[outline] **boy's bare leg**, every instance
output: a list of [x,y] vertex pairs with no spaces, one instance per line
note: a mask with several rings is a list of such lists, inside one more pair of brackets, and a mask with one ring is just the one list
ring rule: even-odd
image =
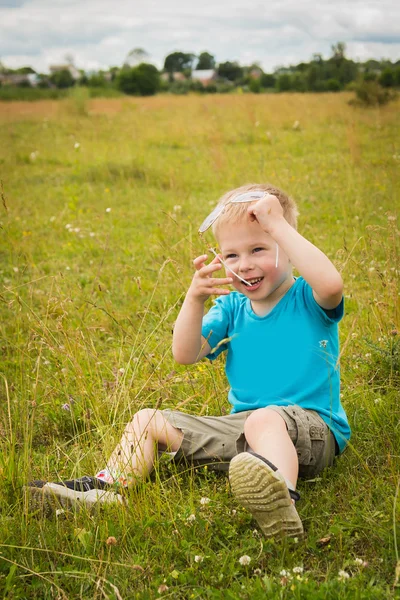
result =
[[136,479],[142,479],[150,473],[153,467],[157,449],[174,452],[180,448],[183,438],[183,432],[170,424],[164,417],[161,411],[152,409],[143,409],[135,414],[131,422],[127,425],[119,443],[108,460],[107,467],[108,471],[119,479],[125,480],[129,483],[133,483]]
[[246,421],[244,431],[247,443],[254,452],[261,455],[275,465],[286,480],[296,486],[298,475],[298,459],[295,447],[288,433],[285,421],[281,415],[277,412],[267,408],[255,410]]
[[[268,409],[260,409],[253,412],[246,421],[244,433],[249,446],[255,454],[248,452],[240,453],[231,460],[229,471],[229,475],[232,491],[241,504],[249,510],[257,521],[265,537],[295,537],[303,535],[303,526],[292,499],[293,494],[298,475],[298,462],[297,453],[287,431],[284,419],[275,411]],[[293,492],[288,491],[293,488]]]

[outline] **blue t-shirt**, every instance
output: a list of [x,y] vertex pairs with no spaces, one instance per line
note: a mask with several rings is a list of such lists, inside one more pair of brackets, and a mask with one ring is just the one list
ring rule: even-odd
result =
[[340,386],[338,324],[344,313],[344,299],[335,310],[326,312],[315,301],[311,287],[302,277],[298,277],[292,286],[268,314],[261,317],[255,314],[247,297],[237,292],[217,298],[214,305],[203,318],[202,334],[213,349],[207,357],[212,361],[223,351],[227,351],[226,372],[230,387],[228,398],[233,407],[232,413],[275,405],[281,406],[294,405],[318,412],[335,435],[340,451],[343,451],[350,436],[350,429],[346,415],[340,401]]

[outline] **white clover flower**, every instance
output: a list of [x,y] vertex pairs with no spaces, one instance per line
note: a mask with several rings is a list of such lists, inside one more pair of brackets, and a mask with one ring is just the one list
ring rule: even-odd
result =
[[202,497],[200,500],[200,504],[204,506],[205,505],[209,504],[210,500],[210,498],[206,497]]
[[350,574],[344,570],[340,570],[338,573],[338,580],[343,582],[344,581],[350,578]]
[[297,566],[292,569],[293,571],[293,573],[300,574],[302,574],[304,570],[305,569],[301,566]]
[[199,555],[195,555],[194,557],[194,561],[197,563],[199,563],[203,562],[204,558],[203,556]]
[[125,369],[121,367],[121,368],[118,369],[118,373],[122,375],[125,373]]
[[192,522],[196,520],[196,518],[195,514],[191,514],[187,517],[187,521],[190,522]]
[[73,226],[71,224],[67,223],[65,226],[66,229],[69,229]]
[[20,272],[19,271],[19,268],[17,267],[13,267],[13,271],[16,273]]
[[290,577],[290,572],[284,569],[280,571],[279,575],[283,577]]
[[178,212],[182,210],[182,209],[181,205],[174,205],[173,210],[174,212]]
[[89,235],[91,237],[95,237],[96,234],[94,232],[90,232]]
[[106,209],[106,213],[110,213],[111,212],[111,208],[109,207],[107,208]]
[[250,564],[251,560],[251,559],[248,555],[244,555],[239,558],[239,562],[242,566],[246,566]]
[[80,144],[79,142],[75,142],[74,147],[75,149],[79,149],[80,148]]
[[354,563],[358,565],[362,565],[363,563],[363,559],[356,557],[354,561]]

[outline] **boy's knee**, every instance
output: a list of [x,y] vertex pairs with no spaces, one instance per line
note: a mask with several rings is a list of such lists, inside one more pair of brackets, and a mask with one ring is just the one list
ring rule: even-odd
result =
[[259,432],[265,432],[269,430],[273,430],[275,431],[281,429],[283,433],[287,430],[285,421],[284,420],[279,413],[271,409],[265,408],[254,410],[245,421],[244,432],[246,439],[253,434]]
[[156,416],[159,411],[155,409],[145,408],[138,411],[134,416],[132,421],[127,425],[127,429],[136,429],[138,428],[143,431],[143,430],[148,429],[155,420]]

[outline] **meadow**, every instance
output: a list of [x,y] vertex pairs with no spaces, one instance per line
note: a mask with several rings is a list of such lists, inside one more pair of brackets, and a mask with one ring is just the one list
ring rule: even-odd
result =
[[[348,105],[349,93],[332,94],[241,95],[100,99],[75,98],[34,103],[0,103],[0,444],[0,591],[6,599],[264,599],[376,599],[400,596],[400,399],[400,240],[398,227],[400,146],[399,137],[399,100],[380,108],[363,109]],[[184,367],[174,363],[171,352],[172,328],[192,275],[192,259],[205,250],[211,234],[200,240],[196,229],[224,191],[243,183],[272,181],[296,199],[300,208],[299,230],[333,259],[345,281],[346,315],[341,324],[342,400],[353,430],[351,443],[332,469],[311,481],[299,481],[299,509],[306,531],[304,539],[279,542],[263,540],[255,523],[230,494],[227,478],[207,470],[178,467],[163,458],[150,479],[129,493],[129,505],[104,508],[94,513],[69,513],[47,520],[29,512],[21,487],[31,479],[60,480],[94,473],[103,465],[129,418],[142,407],[177,408],[197,414],[223,414],[229,410],[223,359]]]

